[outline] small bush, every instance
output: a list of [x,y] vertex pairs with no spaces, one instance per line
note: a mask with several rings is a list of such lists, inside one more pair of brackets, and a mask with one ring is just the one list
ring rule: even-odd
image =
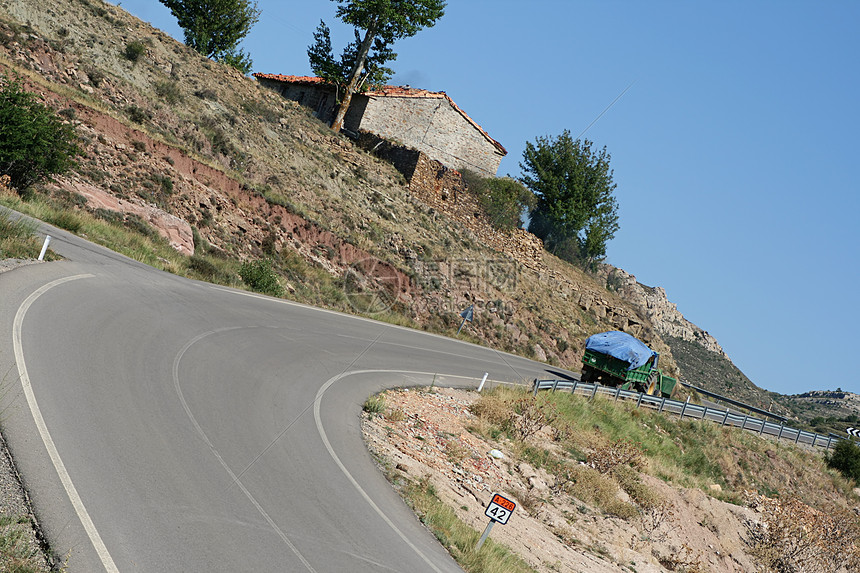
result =
[[821,511],[812,508],[795,498],[776,499],[759,496],[749,502],[760,514],[760,520],[747,522],[747,536],[744,540],[762,571],[768,573],[857,571],[860,566],[860,525],[852,509],[834,508],[828,511]]
[[385,419],[390,422],[400,422],[406,420],[406,415],[404,411],[400,408],[394,408],[386,410],[385,415]]
[[587,458],[587,463],[596,469],[600,472],[605,474],[610,472],[617,467],[622,466],[634,468],[641,468],[643,463],[642,451],[639,446],[628,441],[623,440],[619,440],[607,446],[596,448]]
[[187,264],[188,269],[207,279],[213,279],[218,273],[218,268],[211,260],[204,256],[194,254],[188,259]]
[[513,406],[514,413],[517,415],[511,419],[513,433],[519,439],[524,440],[538,432],[545,426],[553,423],[558,415],[557,410],[552,403],[541,402],[533,397],[524,397],[516,401]]
[[379,414],[385,411],[385,400],[384,396],[380,395],[368,397],[364,403],[362,408],[365,413],[372,414]]
[[463,175],[463,179],[470,194],[474,196],[485,211],[492,226],[501,230],[510,230],[520,227],[522,223],[521,217],[525,209],[533,206],[535,202],[535,196],[518,181],[509,177],[501,178],[485,178],[475,173],[466,171]]
[[272,261],[269,259],[260,259],[260,260],[244,262],[241,267],[239,273],[243,281],[254,291],[277,297],[283,296],[284,290],[279,281],[277,274],[272,267]]
[[136,40],[126,44],[123,54],[126,59],[134,63],[138,62],[141,57],[146,53],[146,46],[144,42]]
[[155,89],[157,96],[163,100],[164,102],[172,105],[178,103],[183,98],[177,82],[164,80],[155,84]]
[[483,394],[479,400],[470,406],[470,411],[477,417],[490,424],[501,426],[505,424],[510,418],[513,411],[510,405],[503,399],[496,394]]
[[130,119],[134,122],[139,124],[143,124],[152,118],[152,114],[146,110],[139,107],[135,105],[130,105],[125,108],[125,112]]
[[32,93],[25,91],[21,79],[15,76],[11,77],[0,74],[0,173],[9,175],[12,187],[16,188],[19,192],[54,175],[62,174],[75,165],[75,157],[82,151],[77,144],[77,138],[73,126],[63,122],[54,111],[47,107]]
[[857,483],[860,483],[860,446],[849,440],[841,440],[836,445],[833,452],[826,460],[828,466],[839,471],[845,478],[853,480]]
[[98,88],[101,84],[105,77],[104,73],[100,70],[93,68],[88,68],[85,72],[90,82],[94,87]]

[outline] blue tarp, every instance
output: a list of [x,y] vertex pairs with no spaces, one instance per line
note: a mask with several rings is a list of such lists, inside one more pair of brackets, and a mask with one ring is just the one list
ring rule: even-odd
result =
[[611,331],[590,336],[586,341],[586,349],[615,357],[630,364],[629,371],[646,364],[651,357],[656,357],[653,366],[656,367],[658,353],[653,351],[643,343],[631,335],[620,331]]

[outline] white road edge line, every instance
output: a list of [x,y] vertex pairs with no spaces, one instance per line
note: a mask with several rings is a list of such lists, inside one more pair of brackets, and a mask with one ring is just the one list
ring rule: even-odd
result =
[[[345,372],[330,379],[318,390],[314,402],[314,418],[318,432],[330,456],[356,490],[392,530],[426,563],[437,573],[443,573],[418,547],[416,547],[371,498],[347,469],[335,452],[323,427],[320,410],[322,398],[327,389],[340,380],[349,376],[372,373],[434,376],[434,373],[396,370],[360,370],[356,371]],[[443,377],[452,378],[477,379],[471,376],[447,375]]]
[[110,573],[120,573],[85,507],[68,473],[47,427],[35,397],[28,374],[24,358],[21,332],[25,314],[36,300],[49,290],[64,283],[80,279],[95,277],[91,274],[82,274],[59,279],[42,286],[30,295],[18,309],[13,324],[13,345],[19,376],[25,396],[38,431],[67,495],[106,571]]

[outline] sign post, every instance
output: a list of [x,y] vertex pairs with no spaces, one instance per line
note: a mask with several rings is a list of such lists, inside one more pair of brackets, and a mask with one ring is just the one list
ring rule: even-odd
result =
[[497,522],[503,525],[507,523],[517,504],[511,500],[506,498],[499,494],[494,494],[485,511],[485,515],[490,518],[490,520],[475,549],[477,551],[479,550],[488,537],[493,526]]
[[472,322],[473,318],[474,310],[474,305],[470,305],[470,306],[460,313],[460,315],[463,319],[457,333],[459,335],[466,321]]

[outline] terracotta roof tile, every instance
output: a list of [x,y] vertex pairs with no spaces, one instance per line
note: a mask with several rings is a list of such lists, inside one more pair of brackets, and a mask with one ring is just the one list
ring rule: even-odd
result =
[[[409,86],[383,86],[377,89],[366,91],[362,94],[371,97],[401,97],[446,99],[453,108],[460,114],[503,154],[507,154],[506,150],[499,142],[495,140],[476,122],[467,114],[444,92],[433,92],[423,89],[413,88]],[[313,76],[298,76],[274,74],[253,73],[253,77],[289,83],[308,85],[321,85],[326,83],[322,78]]]
[[317,85],[326,83],[322,78],[314,76],[299,76],[276,74],[272,74],[254,73],[253,76],[259,78],[266,79],[288,83],[311,84]]

